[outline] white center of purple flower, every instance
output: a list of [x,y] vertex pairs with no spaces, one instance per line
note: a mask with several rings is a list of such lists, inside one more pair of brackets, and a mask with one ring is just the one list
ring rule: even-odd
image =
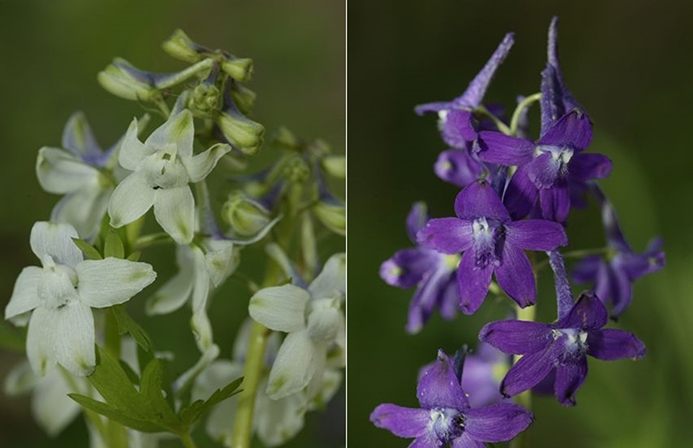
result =
[[565,343],[565,347],[567,352],[572,354],[573,353],[583,352],[586,350],[587,346],[586,340],[588,335],[586,331],[581,330],[577,329],[560,329],[562,330],[557,330],[559,333],[566,336]]
[[447,408],[436,408],[430,410],[429,431],[433,432],[439,440],[445,444],[451,440],[460,436],[464,431],[464,415],[455,409]]
[[484,268],[490,264],[497,266],[501,263],[496,254],[496,245],[498,238],[502,232],[502,224],[494,220],[488,220],[485,216],[474,220],[472,225],[473,235],[473,247],[475,255],[475,265],[480,268]]

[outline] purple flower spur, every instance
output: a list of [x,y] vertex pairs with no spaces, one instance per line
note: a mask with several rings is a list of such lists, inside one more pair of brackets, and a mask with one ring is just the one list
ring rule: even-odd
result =
[[443,351],[439,349],[437,361],[425,370],[418,383],[417,392],[420,408],[409,408],[391,404],[382,404],[376,407],[370,417],[375,426],[389,430],[398,437],[415,439],[408,448],[440,448],[446,446],[457,448],[484,448],[484,442],[496,443],[511,440],[528,427],[533,419],[532,414],[521,406],[509,402],[499,403],[479,408],[471,408],[466,395],[460,384],[461,368],[456,369],[454,362]]

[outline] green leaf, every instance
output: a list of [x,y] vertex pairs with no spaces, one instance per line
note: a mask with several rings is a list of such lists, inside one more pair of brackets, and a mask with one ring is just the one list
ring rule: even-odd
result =
[[75,244],[84,254],[88,259],[95,260],[99,260],[103,259],[102,255],[99,252],[95,247],[83,240],[76,238],[71,238]]
[[111,310],[115,316],[118,328],[118,333],[121,335],[129,333],[140,347],[142,347],[145,351],[150,352],[153,350],[151,339],[144,329],[131,318],[122,305],[116,305],[111,307]]
[[141,254],[141,252],[139,251],[134,251],[136,252],[132,252],[127,258],[127,260],[135,262],[139,261]]
[[67,395],[72,399],[85,408],[105,416],[126,426],[142,432],[152,433],[159,432],[168,432],[167,428],[162,427],[155,423],[142,418],[127,411],[120,410],[110,405],[79,394],[72,393]]
[[[139,399],[139,394],[126,374],[120,365],[119,361],[114,359],[103,349],[97,345],[97,365],[92,375],[88,377],[90,382],[104,398],[107,403],[116,408],[122,410],[130,409]],[[139,413],[140,409],[133,409],[134,413]]]
[[179,426],[179,421],[177,417],[162,394],[162,380],[163,374],[162,361],[155,358],[145,366],[140,383],[140,393],[149,403],[160,424],[169,427],[174,427]]
[[25,337],[23,337],[12,328],[5,323],[0,321],[0,347],[13,351],[18,352],[25,352]]
[[124,246],[122,241],[118,235],[116,231],[112,230],[107,234],[105,241],[104,248],[104,257],[113,257],[123,259],[125,254]]
[[182,423],[184,427],[190,427],[205,414],[210,411],[213,406],[241,392],[243,390],[239,388],[244,378],[242,377],[235,380],[223,388],[216,391],[206,400],[197,400],[182,410],[180,414]]

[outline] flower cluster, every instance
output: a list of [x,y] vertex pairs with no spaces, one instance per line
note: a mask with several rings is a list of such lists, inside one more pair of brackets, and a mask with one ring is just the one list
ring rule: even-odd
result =
[[[542,73],[540,92],[519,98],[515,110],[508,121],[498,106],[483,104],[483,97],[494,75],[514,44],[514,34],[508,34],[462,95],[451,101],[426,104],[416,108],[417,113],[437,112],[441,138],[449,147],[435,163],[435,173],[443,180],[462,188],[454,202],[455,217],[430,218],[423,203],[415,204],[406,221],[408,233],[416,247],[399,251],[381,265],[380,275],[388,284],[402,288],[417,287],[410,309],[406,331],[418,333],[437,307],[444,319],[452,319],[457,308],[465,314],[475,314],[489,293],[512,298],[516,318],[488,323],[479,332],[478,355],[469,355],[466,369],[453,372],[452,363],[441,351],[437,361],[420,377],[418,397],[423,410],[414,410],[391,405],[379,405],[370,417],[374,424],[402,437],[416,438],[415,447],[482,446],[482,442],[508,441],[524,430],[531,421],[528,411],[504,401],[527,390],[552,390],[562,405],[575,405],[575,394],[587,376],[587,355],[601,360],[638,359],[645,355],[645,345],[631,333],[619,329],[605,328],[610,313],[614,319],[626,311],[632,300],[634,280],[664,267],[664,256],[658,239],[642,254],[635,253],[624,237],[613,207],[596,181],[609,177],[613,166],[608,156],[588,151],[592,138],[592,121],[566,87],[557,57],[557,18],[549,27],[547,64]],[[607,247],[594,250],[561,253],[569,244],[566,226],[571,210],[585,205],[585,197],[592,196],[601,208]],[[548,263],[554,272],[558,318],[552,323],[534,322],[531,307],[537,303],[536,278],[540,268]],[[582,258],[573,267],[573,280],[595,285],[574,300],[563,256]],[[528,138],[528,108],[538,102],[541,109],[541,123],[538,139]],[[440,387],[431,385],[426,377],[435,371],[455,379],[440,379]],[[477,400],[472,409],[459,387],[461,381],[470,398]],[[476,415],[484,415],[484,428],[477,426]],[[506,408],[483,408],[493,401]],[[546,254],[547,260],[542,260],[529,250]],[[492,356],[492,347],[502,352]]]

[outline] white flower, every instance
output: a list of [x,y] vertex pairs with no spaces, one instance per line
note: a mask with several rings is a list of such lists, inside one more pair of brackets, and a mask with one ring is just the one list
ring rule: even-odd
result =
[[151,134],[143,144],[137,137],[137,121],[133,120],[126,134],[119,153],[119,162],[121,166],[134,172],[126,177],[116,188],[111,198],[108,208],[111,225],[117,228],[135,221],[153,207],[156,220],[167,233],[179,244],[191,243],[194,234],[195,208],[194,199],[189,183],[202,181],[213,169],[220,158],[231,150],[230,146],[223,144],[217,144],[200,154],[193,156],[193,143],[194,137],[193,118],[189,110],[184,110],[172,116]]
[[51,220],[73,225],[82,239],[90,239],[96,235],[106,212],[114,184],[101,170],[108,168],[116,148],[117,144],[104,152],[96,142],[85,116],[81,113],[75,113],[70,118],[63,133],[62,144],[64,149],[44,147],[39,150],[36,166],[36,172],[39,183],[44,190],[50,193],[65,195],[56,205],[52,211]]
[[95,365],[95,328],[91,308],[103,308],[125,302],[154,281],[156,274],[149,264],[108,257],[102,260],[85,260],[71,238],[77,238],[77,233],[71,225],[57,223],[37,222],[32,229],[30,240],[32,250],[42,262],[43,267],[25,267],[16,281],[11,299],[5,310],[5,318],[21,323],[23,314],[33,311],[29,323],[26,346],[28,358],[34,372],[44,376],[50,364],[57,362],[76,376],[90,375]]
[[318,391],[322,382],[328,350],[335,346],[344,347],[345,341],[344,314],[340,307],[345,294],[345,254],[338,254],[331,257],[307,290],[293,285],[266,288],[259,291],[250,299],[249,312],[252,318],[270,329],[288,333],[279,351],[270,373],[267,394],[271,399],[279,399],[300,391],[308,385],[308,395],[312,398]]

